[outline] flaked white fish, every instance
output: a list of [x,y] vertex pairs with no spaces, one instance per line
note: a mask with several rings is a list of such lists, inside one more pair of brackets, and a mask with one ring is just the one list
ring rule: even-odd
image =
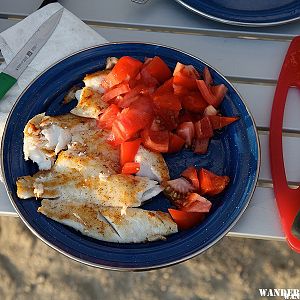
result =
[[81,203],[77,201],[53,200],[43,200],[41,205],[38,209],[39,212],[56,221],[71,227],[90,237],[103,241],[123,243],[137,243],[162,239],[168,235],[178,232],[177,225],[171,218],[169,214],[157,211],[150,211],[134,208],[127,208],[126,215],[122,215],[120,209],[115,207],[104,207],[98,204],[90,203]]

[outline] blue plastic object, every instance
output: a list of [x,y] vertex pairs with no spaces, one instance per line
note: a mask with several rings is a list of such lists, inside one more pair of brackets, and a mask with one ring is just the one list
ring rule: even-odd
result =
[[[171,154],[165,156],[172,178],[177,177],[187,166],[194,165],[198,167],[204,167],[220,175],[228,175],[231,179],[231,183],[223,194],[212,199],[213,205],[212,211],[202,224],[193,229],[169,236],[166,241],[158,241],[139,244],[118,244],[98,241],[82,235],[74,230],[49,219],[36,211],[41,202],[36,200],[19,200],[16,193],[16,180],[20,176],[36,173],[37,167],[31,162],[23,160],[23,130],[28,120],[38,113],[45,112],[50,115],[56,115],[68,112],[76,103],[70,103],[66,106],[62,104],[63,97],[72,86],[81,82],[85,75],[104,68],[107,57],[129,55],[142,60],[146,57],[160,56],[173,69],[177,61],[185,64],[191,64],[201,71],[206,64],[199,59],[174,49],[159,45],[136,43],[112,43],[82,51],[63,60],[49,69],[33,82],[21,96],[10,114],[3,138],[2,161],[7,190],[13,205],[24,222],[37,236],[49,245],[64,254],[78,261],[94,266],[111,269],[126,270],[140,270],[151,269],[171,265],[188,259],[206,250],[224,236],[235,223],[244,211],[249,202],[256,185],[260,159],[257,133],[251,115],[238,94],[222,75],[210,68],[215,83],[224,83],[228,88],[228,96],[223,102],[221,109],[223,115],[234,116],[239,116],[240,120],[232,124],[215,135],[210,144],[207,155],[197,155],[185,149],[179,154]],[[166,211],[169,206],[169,201],[161,194],[143,206],[147,209],[160,210]]]

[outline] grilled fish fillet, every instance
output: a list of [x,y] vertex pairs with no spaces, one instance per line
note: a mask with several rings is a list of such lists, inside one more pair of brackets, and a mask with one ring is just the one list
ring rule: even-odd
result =
[[101,100],[102,94],[88,87],[84,87],[83,89],[76,92],[76,96],[79,95],[78,103],[77,106],[70,111],[73,114],[78,116],[97,119],[99,115],[103,112],[103,110],[109,106],[108,103]]
[[120,209],[115,207],[104,207],[98,204],[90,203],[81,203],[76,201],[50,200],[44,199],[41,205],[38,209],[39,212],[54,220],[71,227],[90,237],[103,241],[123,243],[137,243],[162,239],[166,236],[178,232],[176,223],[172,220],[169,214],[157,211],[150,211],[134,208],[127,208],[126,215],[122,215]]
[[[39,114],[30,120],[27,124],[24,130],[24,152],[25,160],[31,159],[38,164],[40,170],[49,170],[54,164],[57,156],[57,164],[67,166],[74,168],[80,171],[89,173],[95,176],[103,174],[108,175],[117,173],[120,169],[119,156],[120,156],[119,149],[113,147],[106,142],[108,135],[107,131],[102,130],[97,127],[96,120],[77,116],[70,114],[59,116],[45,116],[45,114]],[[138,175],[147,177],[160,182],[169,180],[169,173],[168,168],[161,154],[150,151],[141,146],[135,158],[135,160],[141,164],[141,169]]]
[[110,70],[104,70],[102,71],[98,71],[94,73],[86,75],[83,80],[85,84],[85,86],[90,88],[99,93],[102,94],[104,93],[104,90],[101,84],[105,79],[108,74],[109,74]]

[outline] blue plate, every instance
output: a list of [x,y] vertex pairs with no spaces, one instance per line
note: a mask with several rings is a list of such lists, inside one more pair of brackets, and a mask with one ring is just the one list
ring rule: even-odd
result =
[[219,0],[175,0],[190,10],[203,16],[213,20],[233,25],[248,26],[268,26],[277,25],[293,21],[300,18],[300,0],[251,0],[250,1],[244,0],[225,0],[227,1]]
[[[104,68],[107,57],[129,55],[142,60],[146,57],[160,56],[173,69],[177,61],[185,64],[191,64],[201,71],[206,66],[204,62],[190,55],[168,47],[151,44],[137,43],[112,43],[84,50],[64,59],[47,70],[34,81],[19,98],[8,119],[2,141],[2,164],[7,190],[13,205],[21,218],[33,233],[50,246],[62,253],[76,260],[92,266],[121,270],[146,270],[171,265],[188,259],[206,250],[224,236],[236,222],[246,208],[254,191],[258,175],[259,165],[259,150],[257,134],[251,115],[239,95],[228,81],[216,71],[211,69],[215,83],[224,83],[228,88],[228,96],[222,103],[221,110],[224,115],[233,116],[239,116],[240,120],[234,123],[215,135],[210,144],[207,155],[196,155],[189,151],[185,150],[178,154],[165,156],[172,178],[177,177],[187,166],[194,165],[198,167],[204,167],[218,174],[231,176],[231,184],[221,196],[212,199],[213,205],[212,211],[202,224],[193,229],[177,233],[168,237],[166,241],[159,241],[137,244],[119,244],[99,241],[85,236],[70,228],[53,221],[36,211],[41,202],[34,199],[28,200],[19,200],[16,193],[16,181],[18,177],[36,172],[36,168],[34,164],[23,159],[23,129],[30,118],[44,111],[51,116],[68,112],[76,103],[71,103],[67,106],[61,104],[63,97],[72,86],[81,82],[84,75]],[[168,200],[161,194],[145,205],[146,209],[162,210],[166,211],[170,204]]]

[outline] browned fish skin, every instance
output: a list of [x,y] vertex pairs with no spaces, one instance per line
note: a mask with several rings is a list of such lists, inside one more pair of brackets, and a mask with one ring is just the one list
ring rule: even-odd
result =
[[112,242],[129,243],[133,242],[135,243],[162,239],[167,235],[174,233],[178,231],[176,224],[167,213],[152,211],[148,211],[135,208],[127,208],[126,215],[122,215],[120,208],[112,207],[104,207],[98,204],[90,203],[81,203],[77,201],[53,200],[42,200],[42,206],[37,210],[48,217],[66,225],[70,226],[78,230],[85,235],[101,240]]

